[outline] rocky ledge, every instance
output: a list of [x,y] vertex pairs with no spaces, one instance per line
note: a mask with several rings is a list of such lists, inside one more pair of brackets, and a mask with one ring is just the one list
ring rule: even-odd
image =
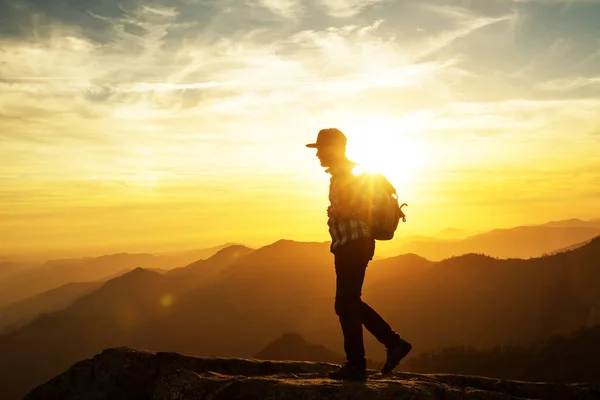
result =
[[591,384],[564,384],[519,382],[468,376],[396,373],[384,376],[372,370],[367,381],[361,382],[339,382],[326,378],[326,373],[336,366],[325,363],[286,361],[266,361],[231,358],[198,358],[172,353],[139,351],[129,348],[116,348],[106,350],[93,358],[79,362],[67,371],[35,389],[24,398],[28,400],[80,400],[84,399],[95,400],[223,400],[227,399],[244,400],[260,400],[374,399],[600,399],[600,388]]

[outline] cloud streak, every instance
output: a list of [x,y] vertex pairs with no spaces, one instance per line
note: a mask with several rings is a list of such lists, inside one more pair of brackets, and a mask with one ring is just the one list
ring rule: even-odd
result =
[[355,16],[367,8],[389,0],[320,0],[320,4],[324,7],[331,16],[338,18],[347,18]]
[[287,19],[291,19],[297,16],[302,10],[302,5],[300,1],[296,0],[257,0],[259,4],[269,10],[275,14],[279,15]]
[[569,77],[546,82],[540,84],[539,87],[544,90],[555,91],[568,91],[585,87],[599,85],[600,83],[600,77]]

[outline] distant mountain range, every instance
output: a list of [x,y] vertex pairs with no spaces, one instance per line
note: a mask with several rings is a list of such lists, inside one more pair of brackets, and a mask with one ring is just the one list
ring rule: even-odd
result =
[[176,268],[168,272],[167,275],[171,277],[188,277],[206,282],[210,278],[216,277],[223,272],[223,269],[239,258],[246,256],[254,250],[242,245],[230,245],[230,246],[220,249],[206,259],[200,259],[184,267]]
[[0,281],[1,281],[17,273],[22,272],[32,267],[36,266],[36,264],[28,263],[6,259],[0,261]]
[[[328,243],[305,243],[282,240],[256,250],[238,246],[225,248],[206,261],[191,264],[186,268],[163,274],[139,268],[113,279],[75,301],[64,310],[42,315],[26,326],[0,336],[0,376],[6,377],[0,384],[0,390],[7,399],[18,398],[36,385],[66,369],[75,361],[90,357],[105,348],[125,345],[153,350],[172,351],[203,356],[251,357],[287,332],[296,332],[309,342],[319,343],[337,353],[343,353],[339,323],[333,309],[335,277]],[[550,256],[524,260],[518,259],[502,260],[479,254],[469,254],[434,263],[412,253],[372,262],[369,266],[363,293],[366,301],[373,306],[413,345],[415,354],[441,347],[466,346],[483,349],[502,344],[528,344],[599,322],[600,292],[596,287],[600,277],[600,237],[577,249]],[[381,361],[384,356],[384,348],[366,333],[365,340],[369,357]]]
[[119,253],[97,257],[49,260],[41,265],[34,267],[20,263],[14,263],[6,261],[0,264],[0,307],[27,299],[27,298],[72,282],[94,282],[108,279],[139,267],[152,270],[168,270],[186,266],[202,258],[209,258],[221,249],[231,246],[218,246],[211,248],[164,255]]
[[218,252],[226,248],[238,246],[244,246],[240,243],[226,243],[224,244],[207,248],[196,249],[175,251],[156,253],[155,255],[159,256],[163,256],[174,257],[179,259],[186,265],[199,260],[205,260],[211,257]]
[[[516,227],[511,229],[505,229],[469,236],[467,231],[454,228],[445,229],[439,232],[439,238],[415,237],[403,237],[401,225],[396,239],[388,242],[379,242],[375,260],[407,253],[417,254],[430,260],[441,260],[452,256],[470,253],[481,253],[500,258],[530,258],[552,253],[560,250],[574,248],[600,234],[600,219],[586,221],[572,219],[561,221],[556,221],[541,225]],[[138,267],[154,270],[168,270],[185,267],[194,262],[208,259],[221,250],[243,245],[235,244],[227,244],[209,248],[156,254],[132,254],[122,253],[97,257],[51,260],[39,266],[7,260],[0,261],[0,308],[72,282],[93,282],[102,281]]]
[[9,330],[14,330],[28,323],[41,314],[47,312],[54,312],[65,308],[72,304],[75,300],[95,290],[101,286],[102,282],[78,282],[66,284],[58,288],[47,291],[22,301],[0,308],[0,334],[6,333]]
[[578,219],[551,222],[541,225],[523,226],[507,229],[498,229],[464,238],[450,239],[426,238],[422,237],[402,238],[402,226],[400,226],[397,234],[398,238],[387,243],[383,242],[379,247],[378,256],[391,256],[406,253],[417,254],[430,260],[437,261],[454,256],[471,253],[480,253],[499,258],[526,258],[537,257],[590,240],[600,234],[600,220],[583,221]]

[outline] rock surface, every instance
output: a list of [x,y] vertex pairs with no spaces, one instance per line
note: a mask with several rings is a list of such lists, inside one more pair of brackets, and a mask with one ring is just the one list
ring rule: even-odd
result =
[[307,400],[320,399],[516,399],[600,399],[600,389],[590,384],[563,384],[518,382],[466,376],[448,375],[426,375],[399,373],[384,376],[372,370],[369,379],[363,382],[339,382],[326,378],[326,373],[336,366],[332,364],[309,362],[285,361],[265,361],[230,358],[196,358],[173,353],[156,353],[125,348],[107,349],[93,358],[79,362],[67,371],[35,389],[24,400],[75,399],[104,400],[114,399],[129,400],[216,400],[233,399],[238,400],[253,399],[285,400],[300,399]]

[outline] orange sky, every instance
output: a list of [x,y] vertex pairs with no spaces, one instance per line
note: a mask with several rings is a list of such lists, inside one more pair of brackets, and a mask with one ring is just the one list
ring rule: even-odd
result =
[[[103,2],[92,9],[70,10],[23,3],[13,17],[22,24],[0,29],[1,62],[0,67],[0,255],[42,250],[141,251],[208,246],[225,242],[242,242],[255,247],[281,238],[327,241],[326,216],[328,179],[305,144],[314,140],[320,128],[337,127],[348,134],[350,158],[386,173],[408,206],[409,223],[401,225],[402,234],[434,234],[448,227],[477,231],[560,219],[597,217],[600,182],[600,77],[600,54],[597,50],[599,5],[591,1],[521,1],[458,2],[321,1],[311,5],[295,0],[261,0],[251,7],[247,1],[212,7],[208,15],[199,3],[169,0],[154,5],[112,8]],[[555,20],[553,31],[542,28]]]

